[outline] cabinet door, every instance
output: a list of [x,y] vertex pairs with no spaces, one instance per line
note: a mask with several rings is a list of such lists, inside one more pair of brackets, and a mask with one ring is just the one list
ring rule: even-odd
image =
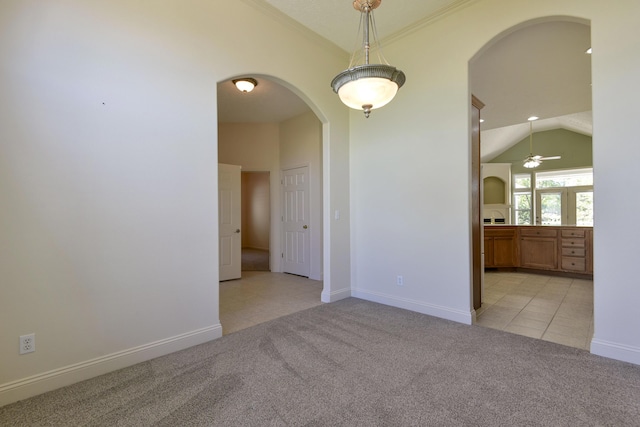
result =
[[516,241],[514,237],[495,237],[493,243],[493,258],[495,266],[500,267],[514,267],[516,263],[515,262],[515,247]]
[[534,237],[522,237],[520,242],[521,262],[521,267],[551,270],[558,269],[558,250],[556,238]]
[[484,237],[484,267],[489,268],[496,267],[494,260],[494,237]]

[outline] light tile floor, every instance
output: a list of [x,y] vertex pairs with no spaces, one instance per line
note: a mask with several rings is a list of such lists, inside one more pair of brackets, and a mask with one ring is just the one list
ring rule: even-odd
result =
[[482,305],[476,312],[476,324],[479,325],[588,350],[593,333],[593,281],[513,272],[485,272],[485,280]]
[[321,304],[321,294],[323,282],[283,273],[273,273],[266,271],[242,271],[242,279],[220,282],[220,318],[224,335],[273,319]]

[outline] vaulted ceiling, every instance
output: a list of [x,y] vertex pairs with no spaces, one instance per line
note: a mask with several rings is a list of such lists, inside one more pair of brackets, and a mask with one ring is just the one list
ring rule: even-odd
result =
[[[590,46],[590,26],[582,22],[562,20],[540,21],[515,29],[510,33],[497,38],[470,61],[470,89],[486,106],[482,112],[482,160],[488,161],[525,137],[529,131],[527,118],[533,114],[542,118],[535,123],[534,131],[563,128],[591,136],[591,56],[584,53]],[[295,0],[242,0],[289,22],[294,19],[301,31],[312,31],[348,52],[357,48],[357,36],[359,13],[353,9],[351,0],[326,0],[310,2]],[[259,83],[255,90],[247,95],[236,90],[230,81],[218,84],[219,122],[279,122],[308,110],[306,104],[288,89],[270,80],[254,76]],[[385,38],[402,36],[404,32],[423,26],[444,15],[454,12],[477,0],[422,0],[418,2],[383,2],[374,14],[379,37],[384,45]],[[401,69],[402,64],[391,61]],[[407,76],[408,83],[413,76]]]

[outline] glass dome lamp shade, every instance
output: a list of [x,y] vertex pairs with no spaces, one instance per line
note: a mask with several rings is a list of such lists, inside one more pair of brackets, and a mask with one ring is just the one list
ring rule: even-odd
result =
[[[349,67],[340,73],[332,80],[331,85],[335,93],[337,93],[342,102],[350,108],[363,110],[367,119],[372,109],[380,108],[390,102],[395,96],[400,87],[405,83],[406,78],[403,72],[388,64],[382,54],[380,46],[376,39],[376,30],[373,18],[373,10],[379,6],[382,0],[353,0],[353,7],[361,13],[361,24],[363,24],[363,52],[364,64],[354,65],[357,51],[352,57]],[[369,33],[370,25],[373,29],[374,39],[374,50],[377,49],[377,53],[380,63],[370,65],[371,46],[369,40]]]
[[333,89],[338,95],[342,102],[349,107],[355,109],[363,109],[367,118],[369,112],[373,109],[379,108],[390,102],[395,96],[399,88],[404,84],[405,78],[404,73],[389,65],[375,64],[371,65],[367,64],[354,67],[344,71],[334,78],[332,82]]
[[237,87],[236,88],[242,92],[247,93],[252,91],[255,87],[258,84],[256,80],[252,78],[243,78],[241,79],[236,79],[232,80],[233,84]]
[[530,156],[524,161],[523,165],[525,168],[529,168],[529,169],[537,167],[542,163],[537,159],[531,156]]

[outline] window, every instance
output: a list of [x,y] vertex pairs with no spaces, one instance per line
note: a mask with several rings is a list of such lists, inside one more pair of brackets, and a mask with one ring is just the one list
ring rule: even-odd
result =
[[592,169],[578,169],[574,170],[552,171],[535,173],[536,184],[536,188],[562,187],[591,186],[593,185],[593,174]]
[[533,208],[531,182],[531,174],[514,174],[513,206],[514,218],[513,223],[517,225],[532,225],[532,216]]
[[[585,169],[550,171],[540,172],[530,174],[514,174],[513,203],[513,223],[519,225],[568,225],[593,226],[593,170]],[[531,188],[531,182],[535,182],[535,188]],[[535,221],[532,219],[535,211]]]

